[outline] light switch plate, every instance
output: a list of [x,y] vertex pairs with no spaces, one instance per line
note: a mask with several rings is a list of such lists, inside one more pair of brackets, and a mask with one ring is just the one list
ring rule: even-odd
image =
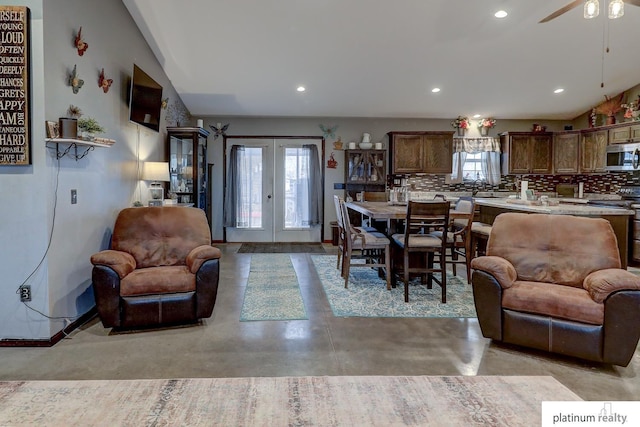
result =
[[71,204],[77,204],[77,190],[75,189],[71,189]]

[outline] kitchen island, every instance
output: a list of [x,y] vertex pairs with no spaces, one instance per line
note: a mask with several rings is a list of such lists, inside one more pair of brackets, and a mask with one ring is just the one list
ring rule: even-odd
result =
[[479,220],[488,224],[492,224],[496,216],[502,213],[511,212],[537,213],[559,215],[570,215],[586,217],[603,218],[610,222],[616,235],[623,268],[627,267],[628,261],[630,236],[630,223],[636,211],[623,208],[590,205],[584,204],[568,204],[560,203],[556,205],[548,206],[534,205],[529,202],[518,199],[492,198],[476,198],[475,202],[479,213]]

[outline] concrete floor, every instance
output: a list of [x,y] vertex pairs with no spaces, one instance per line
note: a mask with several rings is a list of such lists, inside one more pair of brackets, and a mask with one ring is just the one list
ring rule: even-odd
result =
[[[626,368],[587,362],[511,346],[496,344],[482,336],[476,319],[354,318],[335,318],[332,313],[308,254],[293,254],[292,259],[300,282],[309,320],[289,321],[240,322],[239,318],[249,267],[250,254],[236,254],[239,244],[218,245],[223,251],[219,292],[213,316],[196,325],[117,334],[103,327],[96,317],[51,348],[0,348],[0,380],[132,379],[141,378],[358,375],[551,375],[585,400],[640,400],[640,351]],[[335,251],[331,245],[326,245],[327,251]]]

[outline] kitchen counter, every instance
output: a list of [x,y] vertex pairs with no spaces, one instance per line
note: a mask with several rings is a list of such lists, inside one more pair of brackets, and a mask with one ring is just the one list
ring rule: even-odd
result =
[[614,207],[607,207],[594,205],[566,203],[561,203],[555,206],[542,206],[526,204],[519,199],[481,198],[476,198],[475,201],[477,206],[484,206],[500,208],[516,211],[562,215],[570,215],[594,217],[609,216],[630,216],[636,213],[632,210]]

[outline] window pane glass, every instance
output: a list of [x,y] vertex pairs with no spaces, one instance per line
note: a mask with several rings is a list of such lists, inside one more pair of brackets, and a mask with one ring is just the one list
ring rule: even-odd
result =
[[308,201],[309,197],[308,190],[309,185],[308,181],[309,161],[309,151],[302,148],[285,147],[285,156],[284,207],[285,218],[284,219],[284,229],[309,228],[309,205]]
[[478,153],[472,154],[468,153],[463,168],[463,176],[464,180],[474,181],[479,180],[486,180],[482,170],[482,153]]
[[237,228],[262,228],[263,204],[262,206],[263,184],[263,147],[246,147],[240,161],[243,174],[240,174],[241,198],[238,203],[242,205],[237,208],[238,213]]

